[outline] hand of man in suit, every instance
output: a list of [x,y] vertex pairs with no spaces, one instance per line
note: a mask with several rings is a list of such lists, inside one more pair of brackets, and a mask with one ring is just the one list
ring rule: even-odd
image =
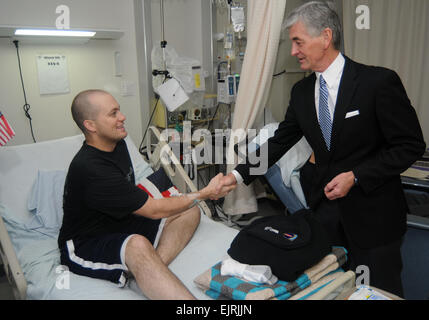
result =
[[333,200],[345,197],[348,193],[355,183],[355,177],[353,171],[348,172],[339,174],[327,184],[324,190],[326,196],[329,200]]

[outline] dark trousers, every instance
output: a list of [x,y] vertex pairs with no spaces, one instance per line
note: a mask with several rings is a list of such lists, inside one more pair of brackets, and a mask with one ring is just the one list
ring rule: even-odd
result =
[[[340,211],[336,201],[331,201],[324,199],[317,208],[313,209],[315,217],[325,228],[333,246],[344,246],[348,251],[348,260],[343,269],[355,271],[358,279],[363,269],[358,266],[366,266],[369,270],[369,285],[389,292],[401,297],[403,296],[403,291],[401,277],[402,265],[401,250],[402,239],[376,248],[364,249],[357,246],[347,234],[341,222],[340,215]],[[314,176],[315,166],[308,162],[301,170],[301,183],[306,198],[309,194],[311,179]]]

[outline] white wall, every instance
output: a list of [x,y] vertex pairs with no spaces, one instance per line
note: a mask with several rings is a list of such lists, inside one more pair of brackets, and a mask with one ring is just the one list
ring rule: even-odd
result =
[[[203,62],[202,36],[203,37],[201,25],[203,23],[201,11],[201,1],[211,1],[209,0],[164,0],[164,23],[165,39],[169,46],[173,47],[177,52],[181,56],[193,58]],[[161,38],[160,0],[150,0],[152,8],[152,38],[153,46],[159,46]]]
[[[55,10],[58,5],[67,5],[70,9],[70,28],[114,29],[125,33],[120,40],[94,40],[82,45],[33,45],[22,43],[20,47],[21,61],[28,102],[31,106],[30,113],[32,117],[35,136],[37,141],[53,139],[81,133],[71,118],[70,105],[75,95],[82,90],[93,88],[100,88],[110,91],[121,105],[121,109],[127,117],[126,126],[131,137],[137,145],[142,137],[142,117],[146,120],[146,112],[142,114],[138,85],[138,78],[134,16],[132,0],[93,0],[89,1],[81,0],[0,0],[0,24],[5,25],[41,27],[54,27],[57,16]],[[20,80],[15,46],[6,38],[2,38],[0,44],[0,108],[16,131],[16,136],[9,145],[23,144],[32,142],[28,121],[23,112],[24,99]],[[70,93],[57,95],[40,95],[37,75],[36,54],[60,53],[67,56],[70,88]],[[122,77],[114,77],[114,51],[120,51],[122,60],[123,70]],[[134,95],[122,97],[120,93],[122,80],[130,81],[136,85]]]
[[[345,52],[352,59],[361,63],[385,67],[396,71],[401,79],[412,105],[416,110],[423,132],[426,143],[429,148],[429,109],[428,105],[429,93],[427,89],[429,85],[429,62],[427,58],[429,53],[429,1],[425,0],[404,1],[400,0],[388,0],[384,1],[374,0],[350,0],[344,3],[344,18]],[[368,8],[368,29],[358,29],[356,23],[363,17],[362,13],[356,13],[356,8],[362,4]]]

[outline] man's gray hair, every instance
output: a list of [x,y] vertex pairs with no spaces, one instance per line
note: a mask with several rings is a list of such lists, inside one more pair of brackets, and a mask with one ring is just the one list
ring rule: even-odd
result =
[[333,44],[335,49],[340,50],[342,38],[342,26],[339,17],[334,8],[334,4],[332,2],[312,1],[302,5],[291,12],[283,24],[283,29],[288,29],[293,26],[296,22],[300,21],[304,23],[310,36],[315,37],[319,36],[325,28],[331,28],[333,35]]

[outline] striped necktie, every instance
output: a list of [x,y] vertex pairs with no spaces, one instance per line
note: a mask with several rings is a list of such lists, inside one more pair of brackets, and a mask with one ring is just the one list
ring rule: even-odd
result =
[[332,123],[329,109],[328,104],[328,96],[329,94],[327,88],[326,83],[321,74],[320,76],[320,84],[319,107],[319,123],[323,136],[325,140],[328,151],[330,150]]

